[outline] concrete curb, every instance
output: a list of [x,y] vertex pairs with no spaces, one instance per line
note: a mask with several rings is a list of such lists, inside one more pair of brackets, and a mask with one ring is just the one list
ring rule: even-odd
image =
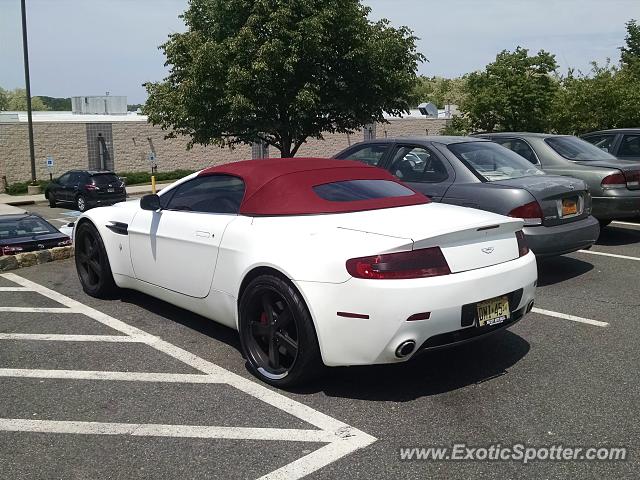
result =
[[28,252],[14,255],[10,255],[0,256],[0,272],[3,272],[50,262],[60,260],[71,258],[74,254],[74,246],[66,246],[64,247],[57,247],[49,249],[32,252]]

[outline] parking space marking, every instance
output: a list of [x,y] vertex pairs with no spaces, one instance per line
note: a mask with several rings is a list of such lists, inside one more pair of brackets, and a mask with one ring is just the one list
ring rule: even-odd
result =
[[21,313],[79,313],[72,310],[68,308],[50,307],[0,307],[0,312]]
[[636,261],[640,261],[640,257],[636,257],[616,254],[601,252],[590,250],[579,250],[579,254],[580,253],[595,255],[606,256],[616,258]]
[[17,419],[0,419],[0,431],[72,434],[103,435],[122,435],[160,437],[225,439],[242,440],[256,440],[331,443],[335,440],[334,433],[320,430],[237,427],[203,426],[183,425],[143,424],[91,422]]
[[0,333],[0,340],[25,340],[48,341],[62,341],[85,342],[113,342],[130,343],[143,342],[143,340],[132,336],[118,335],[78,335],[56,334],[32,334],[10,333]]
[[621,221],[613,221],[612,224],[621,225],[631,226],[636,227],[640,227],[640,223],[627,222]]
[[24,287],[0,287],[0,292],[28,292],[29,290]]
[[[178,425],[102,424],[93,422],[73,422],[37,421],[22,419],[0,419],[0,430],[27,431],[57,431],[66,429],[64,433],[100,433],[100,429],[117,434],[140,435],[132,432],[147,432],[146,436],[189,436],[197,433],[207,438],[228,438],[252,440],[286,440],[325,443],[322,447],[262,477],[260,480],[299,479],[375,442],[376,438],[342,422],[253,381],[240,376],[146,332],[36,283],[14,274],[6,273],[0,276],[23,287],[25,291],[33,291],[53,300],[67,308],[45,308],[3,307],[0,311],[23,312],[72,313],[84,315],[182,362],[199,371],[204,375],[152,374],[139,372],[95,372],[7,369],[0,369],[0,377],[60,378],[91,380],[164,381],[191,383],[220,383],[228,385],[291,415],[319,429],[307,430],[219,427],[198,427]],[[49,339],[60,339],[71,336],[48,335]]]
[[134,372],[102,371],[66,370],[45,370],[23,369],[14,369],[0,368],[0,377],[10,377],[52,379],[95,380],[170,383],[186,383],[209,384],[220,383],[217,378],[210,375],[198,374],[182,374],[160,373]]
[[609,323],[566,314],[561,313],[542,309],[538,308],[533,308],[532,312],[547,316],[563,319],[586,324],[592,325],[600,327],[605,327],[609,326]]

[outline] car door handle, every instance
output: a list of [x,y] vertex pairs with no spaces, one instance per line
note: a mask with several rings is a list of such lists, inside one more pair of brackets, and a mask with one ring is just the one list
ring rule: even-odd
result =
[[196,231],[195,234],[198,237],[206,238],[210,238],[214,236],[210,232],[202,231]]

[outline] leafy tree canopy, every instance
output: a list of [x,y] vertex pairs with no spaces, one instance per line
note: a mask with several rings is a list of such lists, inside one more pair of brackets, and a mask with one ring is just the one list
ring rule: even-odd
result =
[[[16,89],[9,91],[4,90],[0,87],[0,110],[13,111],[27,111],[27,104],[26,89]],[[50,110],[40,97],[32,97],[32,110],[35,111]]]
[[548,125],[548,119],[559,83],[552,75],[558,67],[554,55],[542,50],[532,57],[527,49],[519,47],[514,52],[504,51],[498,54],[495,61],[487,66],[484,71],[471,73],[466,78],[466,98],[461,107],[467,116],[472,127],[477,130],[486,131],[544,131]]
[[626,45],[620,48],[621,52],[621,62],[623,66],[634,67],[640,67],[640,27],[636,20],[631,20],[626,24],[627,34],[625,41]]
[[416,49],[416,39],[407,27],[393,28],[386,19],[375,23],[368,20],[369,9],[356,0],[191,0],[183,17],[188,31],[171,35],[162,47],[170,73],[164,81],[146,84],[149,97],[144,109],[150,121],[170,131],[169,135],[183,134],[191,137],[191,144],[215,144],[224,146],[261,140],[277,148],[284,157],[293,156],[308,138],[322,138],[323,132],[351,132],[372,121],[384,121],[384,112],[399,114],[410,107],[410,94],[415,82],[417,66],[424,58]]
[[465,78],[455,78],[451,79],[440,77],[431,77],[421,76],[417,78],[412,93],[411,103],[414,107],[424,102],[431,102],[437,105],[438,108],[443,108],[448,104],[459,105],[463,103],[465,96]]

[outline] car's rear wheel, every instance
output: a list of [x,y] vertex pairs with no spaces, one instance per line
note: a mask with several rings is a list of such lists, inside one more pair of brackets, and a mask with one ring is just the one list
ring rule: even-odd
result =
[[84,291],[91,296],[99,298],[106,298],[111,296],[118,290],[114,280],[104,245],[100,235],[96,228],[91,223],[84,221],[77,229],[75,236],[75,260],[77,272]]
[[318,343],[312,319],[304,302],[297,290],[285,279],[275,275],[266,274],[259,276],[252,280],[244,291],[240,300],[239,311],[240,318],[239,326],[242,348],[251,370],[257,377],[274,386],[287,387],[309,381],[321,371],[322,363]]
[[76,201],[76,205],[77,209],[81,212],[83,212],[87,210],[87,202],[85,196],[81,194],[77,196]]

